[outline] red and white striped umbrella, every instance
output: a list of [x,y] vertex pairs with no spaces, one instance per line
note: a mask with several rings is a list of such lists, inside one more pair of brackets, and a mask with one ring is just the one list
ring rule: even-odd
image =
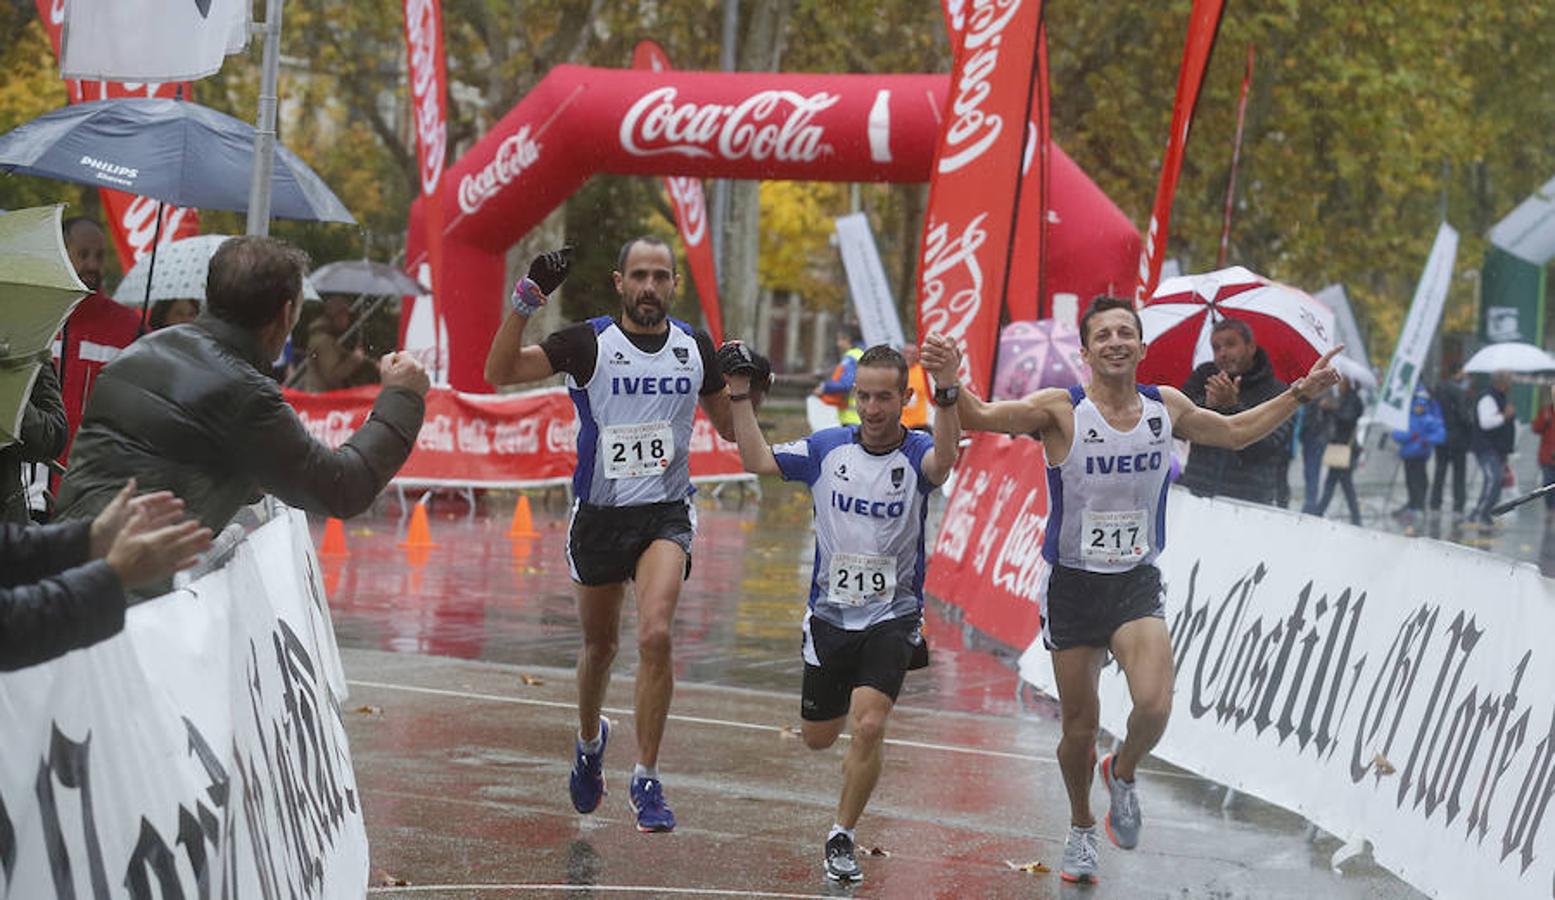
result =
[[1139,312],[1148,349],[1139,369],[1139,382],[1181,386],[1195,367],[1214,358],[1209,338],[1213,324],[1223,318],[1241,319],[1251,327],[1256,343],[1266,351],[1277,378],[1288,383],[1305,375],[1322,354],[1332,347],[1336,332],[1335,316],[1327,306],[1301,290],[1263,278],[1240,266],[1202,274],[1180,276],[1164,280]]

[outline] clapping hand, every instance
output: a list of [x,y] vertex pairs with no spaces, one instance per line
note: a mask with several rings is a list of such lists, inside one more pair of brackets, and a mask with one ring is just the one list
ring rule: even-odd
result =
[[1218,371],[1205,382],[1206,402],[1210,408],[1225,410],[1235,407],[1239,398],[1239,390],[1240,376],[1233,377],[1229,376],[1223,371]]

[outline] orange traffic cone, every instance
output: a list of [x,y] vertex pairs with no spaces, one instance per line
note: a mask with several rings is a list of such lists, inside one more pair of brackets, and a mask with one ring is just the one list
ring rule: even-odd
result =
[[512,538],[537,538],[541,535],[536,531],[533,524],[530,500],[526,494],[520,494],[515,507],[508,536]]
[[399,546],[411,549],[424,549],[438,546],[431,538],[426,505],[418,502],[414,507],[405,540]]
[[320,557],[349,557],[350,553],[346,543],[346,538],[342,520],[335,518],[328,518],[325,527],[319,551]]

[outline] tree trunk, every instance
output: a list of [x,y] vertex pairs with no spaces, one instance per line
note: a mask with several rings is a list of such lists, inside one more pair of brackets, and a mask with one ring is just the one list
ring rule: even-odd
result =
[[[759,181],[732,181],[730,185],[730,210],[724,238],[724,266],[720,276],[720,297],[722,302],[725,333],[727,337],[749,339],[756,322],[756,310],[759,298],[758,272],[760,220]],[[791,6],[791,0],[758,0],[751,4],[745,19],[748,25],[739,54],[739,69],[746,71],[775,71],[780,63],[784,32]]]

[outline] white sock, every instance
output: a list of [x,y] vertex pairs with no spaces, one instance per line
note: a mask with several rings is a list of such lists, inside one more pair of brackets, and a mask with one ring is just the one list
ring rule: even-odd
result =
[[578,740],[584,750],[589,753],[597,753],[601,750],[603,743],[603,732],[601,731],[593,740],[585,740],[579,733]]
[[633,775],[634,779],[638,778],[654,780],[659,780],[659,777],[656,766],[650,768],[639,763],[634,766],[634,771]]
[[835,822],[828,834],[827,840],[829,841],[838,834],[845,834],[851,842],[855,839],[854,829],[841,826]]

